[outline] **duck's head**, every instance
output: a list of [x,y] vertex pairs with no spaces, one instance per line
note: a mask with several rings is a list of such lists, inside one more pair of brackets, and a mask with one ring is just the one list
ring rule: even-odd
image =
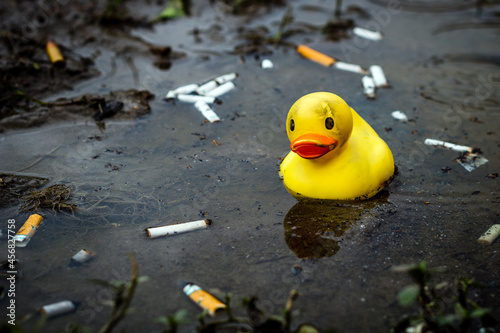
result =
[[303,158],[308,159],[314,159],[322,156],[330,152],[340,150],[344,144],[348,141],[352,131],[353,125],[353,119],[351,109],[344,100],[335,94],[324,92],[317,92],[303,96],[295,102],[288,113],[287,122],[287,134],[291,144],[291,150]]

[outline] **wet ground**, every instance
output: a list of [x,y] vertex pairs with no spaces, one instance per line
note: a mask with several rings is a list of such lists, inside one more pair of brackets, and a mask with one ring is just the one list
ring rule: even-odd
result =
[[[42,84],[27,75],[24,83],[11,78],[9,84],[43,102],[68,101],[87,94],[101,97],[117,91],[148,91],[155,95],[145,113],[105,118],[98,124],[92,117],[95,110],[87,109],[84,113],[50,112],[50,106],[25,101],[31,109],[16,106],[17,114],[3,114],[0,150],[2,173],[49,179],[43,186],[66,184],[73,190],[69,202],[78,205],[76,212],[43,209],[44,222],[26,248],[16,248],[21,276],[16,285],[16,311],[18,319],[45,304],[67,299],[82,302],[77,312],[48,321],[45,332],[62,332],[71,321],[96,329],[103,325],[112,310],[102,304],[112,296],[108,289],[89,283],[87,279],[128,279],[130,270],[127,254],[133,252],[139,263],[140,274],[151,279],[140,285],[132,303],[134,310],[119,326],[130,332],[160,332],[163,326],[154,320],[186,308],[190,322],[181,326],[181,332],[193,332],[199,310],[182,292],[183,282],[194,282],[205,288],[232,293],[236,304],[244,297],[257,295],[267,314],[281,314],[290,289],[299,290],[294,323],[311,322],[323,331],[350,332],[386,332],[405,314],[416,312],[416,308],[401,308],[397,302],[397,292],[412,281],[407,276],[393,272],[391,266],[427,261],[431,267],[447,266],[441,278],[469,277],[484,285],[470,297],[500,318],[500,288],[499,241],[484,247],[476,239],[499,220],[498,174],[499,170],[500,79],[498,43],[500,5],[488,1],[480,10],[470,1],[413,2],[353,1],[343,6],[359,9],[348,14],[358,26],[381,30],[385,37],[379,42],[352,37],[330,42],[318,29],[333,18],[333,1],[289,1],[295,19],[287,28],[300,31],[285,38],[287,43],[308,45],[334,57],[366,67],[375,64],[382,66],[393,88],[377,90],[377,100],[368,100],[362,92],[361,75],[323,67],[299,56],[292,47],[267,45],[256,53],[234,54],[235,47],[246,43],[241,34],[255,29],[272,37],[287,7],[264,8],[251,15],[235,16],[222,3],[193,3],[191,16],[150,25],[143,23],[155,17],[166,4],[126,4],[137,21],[101,26],[98,19],[83,13],[103,11],[103,5],[59,4],[62,14],[49,17],[30,40],[55,39],[76,62],[56,71],[47,60],[41,43],[39,53],[24,55],[24,59],[35,59],[44,73]],[[345,204],[325,203],[313,205],[298,203],[284,188],[278,176],[279,161],[290,149],[284,125],[288,110],[297,98],[314,91],[330,91],[339,95],[376,129],[392,150],[400,173],[394,182],[377,197],[366,202]],[[223,121],[209,124],[191,104],[164,101],[166,91],[192,82],[199,83],[232,71],[238,73],[234,90],[221,97],[222,103],[212,107]],[[455,161],[459,153],[422,144],[429,137],[480,148],[489,162],[470,172]],[[159,239],[147,239],[145,227],[202,219],[213,219],[210,229]],[[6,221],[14,218],[18,229],[31,213],[19,211],[22,202],[2,197],[1,216],[2,239],[1,258],[7,258]],[[6,19],[3,29],[12,28],[20,17],[42,12],[30,2],[4,4],[13,19]],[[97,253],[92,261],[78,268],[68,269],[70,257],[84,247]],[[403,123],[390,117],[393,110],[404,111],[411,121]],[[2,52],[3,69],[11,60],[7,46]],[[264,57],[275,63],[272,69],[260,68]],[[171,52],[163,53],[154,48],[171,47]]]

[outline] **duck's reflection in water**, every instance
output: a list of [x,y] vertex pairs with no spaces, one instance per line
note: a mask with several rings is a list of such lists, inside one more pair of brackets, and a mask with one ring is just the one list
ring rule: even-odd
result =
[[336,254],[340,249],[340,244],[345,233],[354,226],[360,219],[373,210],[376,206],[387,202],[389,194],[387,191],[382,191],[378,195],[371,199],[366,201],[346,202],[328,201],[301,201],[294,205],[285,216],[283,224],[284,226],[285,240],[290,249],[295,253],[298,258],[315,258],[330,257]]

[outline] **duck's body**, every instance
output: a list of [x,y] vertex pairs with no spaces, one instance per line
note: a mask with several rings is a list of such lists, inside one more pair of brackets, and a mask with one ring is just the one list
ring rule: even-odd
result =
[[357,200],[367,199],[373,196],[386,186],[391,180],[395,171],[393,156],[388,146],[364,120],[338,96],[330,93],[321,92],[307,95],[298,100],[290,109],[287,120],[287,133],[291,142],[291,151],[282,162],[280,169],[284,184],[289,193],[298,199]]

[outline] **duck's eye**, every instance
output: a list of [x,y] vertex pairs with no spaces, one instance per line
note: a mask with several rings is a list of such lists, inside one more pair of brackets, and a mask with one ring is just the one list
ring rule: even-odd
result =
[[293,131],[294,131],[295,126],[294,121],[292,118],[290,121],[290,130]]
[[329,117],[327,119],[326,117],[325,123],[325,127],[328,129],[332,129],[334,126],[334,122],[333,118]]

